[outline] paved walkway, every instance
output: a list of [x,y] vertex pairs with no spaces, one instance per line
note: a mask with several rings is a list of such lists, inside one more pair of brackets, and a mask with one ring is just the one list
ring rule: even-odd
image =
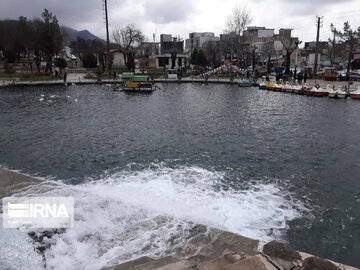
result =
[[[154,82],[165,83],[218,83],[233,84],[237,84],[244,79],[237,78],[231,81],[229,78],[208,78],[208,79],[197,77],[185,77],[180,80],[174,79],[155,79]],[[64,84],[62,79],[57,80],[41,81],[21,81],[16,78],[11,78],[7,79],[0,79],[0,86],[22,86],[53,85],[60,85]],[[68,73],[67,78],[67,83],[72,84],[84,84],[107,83],[118,83],[122,81],[121,79],[116,80],[110,79],[102,79],[100,82],[95,79],[85,79],[85,73]],[[339,86],[349,86],[349,82],[345,81],[325,81],[321,79],[309,79],[307,82],[308,84],[313,86],[317,83],[323,86],[330,85]],[[351,90],[360,89],[360,81],[354,81],[350,86]]]

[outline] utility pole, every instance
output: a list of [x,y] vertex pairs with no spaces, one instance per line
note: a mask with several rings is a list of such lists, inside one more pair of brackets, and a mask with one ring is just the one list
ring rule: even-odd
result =
[[110,60],[110,48],[109,37],[108,20],[107,2],[107,0],[104,0],[105,19],[106,23],[106,30],[107,44],[106,51],[107,49],[106,66],[107,68],[109,73],[109,77],[111,75]]
[[317,16],[317,32],[316,41],[315,56],[314,71],[313,76],[316,77],[317,75],[318,59],[318,54],[319,50],[318,47],[319,43],[320,27],[322,27],[323,17],[324,16]]
[[330,58],[331,66],[333,66],[334,58],[335,41],[335,30],[333,34],[332,46]]

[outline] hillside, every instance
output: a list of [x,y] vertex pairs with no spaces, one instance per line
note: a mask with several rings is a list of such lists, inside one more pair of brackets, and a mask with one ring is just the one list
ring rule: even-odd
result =
[[88,30],[84,30],[78,31],[72,28],[64,26],[61,27],[64,34],[64,41],[65,43],[69,43],[72,41],[76,40],[78,37],[83,39],[86,40],[102,40],[102,39],[89,32]]

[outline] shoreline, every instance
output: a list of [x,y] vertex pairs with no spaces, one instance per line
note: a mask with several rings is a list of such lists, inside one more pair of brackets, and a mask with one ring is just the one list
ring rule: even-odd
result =
[[[0,88],[13,87],[20,87],[43,86],[62,86],[79,85],[114,84],[119,84],[123,83],[123,79],[103,79],[99,80],[93,79],[86,79],[83,74],[75,73],[70,73],[65,84],[63,80],[37,81],[20,81],[16,79],[0,79]],[[232,80],[228,78],[194,78],[187,77],[180,79],[156,79],[149,81],[155,83],[174,83],[178,84],[183,83],[191,83],[214,84],[230,84],[237,85],[244,80],[242,79],[236,78]],[[323,86],[329,85],[338,86],[349,86],[353,90],[360,88],[360,81],[325,81],[322,79],[309,79],[306,83],[312,86],[317,83]]]

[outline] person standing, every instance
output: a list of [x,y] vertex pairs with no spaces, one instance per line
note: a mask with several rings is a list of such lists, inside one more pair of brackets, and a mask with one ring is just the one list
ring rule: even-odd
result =
[[63,77],[64,83],[66,83],[67,77],[67,73],[65,70]]
[[308,77],[307,72],[305,72],[304,77],[304,83],[306,83]]
[[300,83],[301,85],[302,81],[303,77],[301,72],[300,71],[297,77],[299,85]]

